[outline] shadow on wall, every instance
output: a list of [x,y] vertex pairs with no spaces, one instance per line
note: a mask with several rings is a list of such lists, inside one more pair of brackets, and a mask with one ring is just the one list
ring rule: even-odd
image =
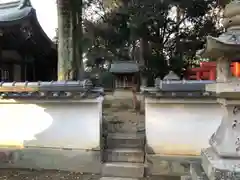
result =
[[1,122],[0,132],[1,136],[0,141],[1,145],[8,145],[36,147],[67,148],[90,150],[99,146],[100,121],[98,103],[85,103],[71,104],[65,103],[63,104],[55,104],[54,106],[49,104],[38,105],[34,104],[0,104]]

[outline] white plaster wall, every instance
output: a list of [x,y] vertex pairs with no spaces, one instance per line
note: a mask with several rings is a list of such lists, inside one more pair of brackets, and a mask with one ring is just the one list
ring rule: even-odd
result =
[[15,146],[44,147],[59,148],[65,148],[82,149],[86,150],[95,149],[100,147],[100,136],[102,104],[102,100],[96,100],[85,102],[81,101],[67,102],[62,101],[51,103],[46,103],[35,101],[35,103],[19,102],[14,103],[4,102],[0,100],[0,112],[1,116],[0,121],[0,146],[4,146],[8,147]]
[[190,101],[184,100],[178,100],[176,101],[172,100],[164,101],[166,100],[159,101],[155,100],[153,101],[147,98],[145,102],[146,116],[146,133],[147,145],[150,151],[152,151],[157,154],[174,155],[199,155],[202,148],[205,148],[209,146],[208,143],[210,137],[215,131],[219,125],[221,120],[222,115],[222,111],[217,103],[209,101],[194,100]]

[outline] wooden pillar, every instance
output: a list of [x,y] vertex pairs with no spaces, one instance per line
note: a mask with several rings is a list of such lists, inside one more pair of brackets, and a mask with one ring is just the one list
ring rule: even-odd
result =
[[240,63],[238,62],[234,62],[233,65],[232,71],[235,77],[240,77]]
[[2,52],[2,38],[3,34],[4,33],[0,32],[0,83],[2,80],[2,76],[3,70],[2,67],[3,69],[3,65]]
[[[26,81],[26,68],[25,59],[23,59],[20,64],[21,78],[20,77],[21,81]],[[15,71],[13,67],[13,74],[15,74]]]
[[216,80],[216,69],[211,69],[209,73],[209,80]]
[[196,80],[201,80],[202,74],[202,72],[201,71],[197,71],[196,74]]
[[31,64],[32,68],[32,77],[33,81],[36,81],[36,71],[35,62],[34,60]]

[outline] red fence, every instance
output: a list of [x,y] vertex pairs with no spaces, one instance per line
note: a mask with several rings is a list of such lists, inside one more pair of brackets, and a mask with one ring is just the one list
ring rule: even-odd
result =
[[[201,62],[200,65],[200,67],[196,68],[188,69],[186,73],[186,79],[193,80],[216,80],[216,62]],[[240,63],[236,62],[235,62],[231,64],[231,71],[234,77],[240,77]]]

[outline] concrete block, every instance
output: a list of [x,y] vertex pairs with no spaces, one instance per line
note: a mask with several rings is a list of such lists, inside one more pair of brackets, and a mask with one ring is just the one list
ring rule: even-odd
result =
[[143,149],[145,145],[145,139],[144,135],[140,134],[119,133],[115,133],[113,134],[109,134],[107,138],[107,147],[105,147],[111,149],[116,148],[141,148]]
[[105,176],[110,177],[108,176],[119,177],[124,177],[139,178],[144,176],[144,164],[138,163],[128,163],[117,162],[113,163],[104,163],[102,169],[102,175]]
[[143,163],[144,161],[144,153],[142,149],[132,148],[119,148],[115,149],[107,149],[104,154],[104,160],[108,162],[126,162],[139,163]]

